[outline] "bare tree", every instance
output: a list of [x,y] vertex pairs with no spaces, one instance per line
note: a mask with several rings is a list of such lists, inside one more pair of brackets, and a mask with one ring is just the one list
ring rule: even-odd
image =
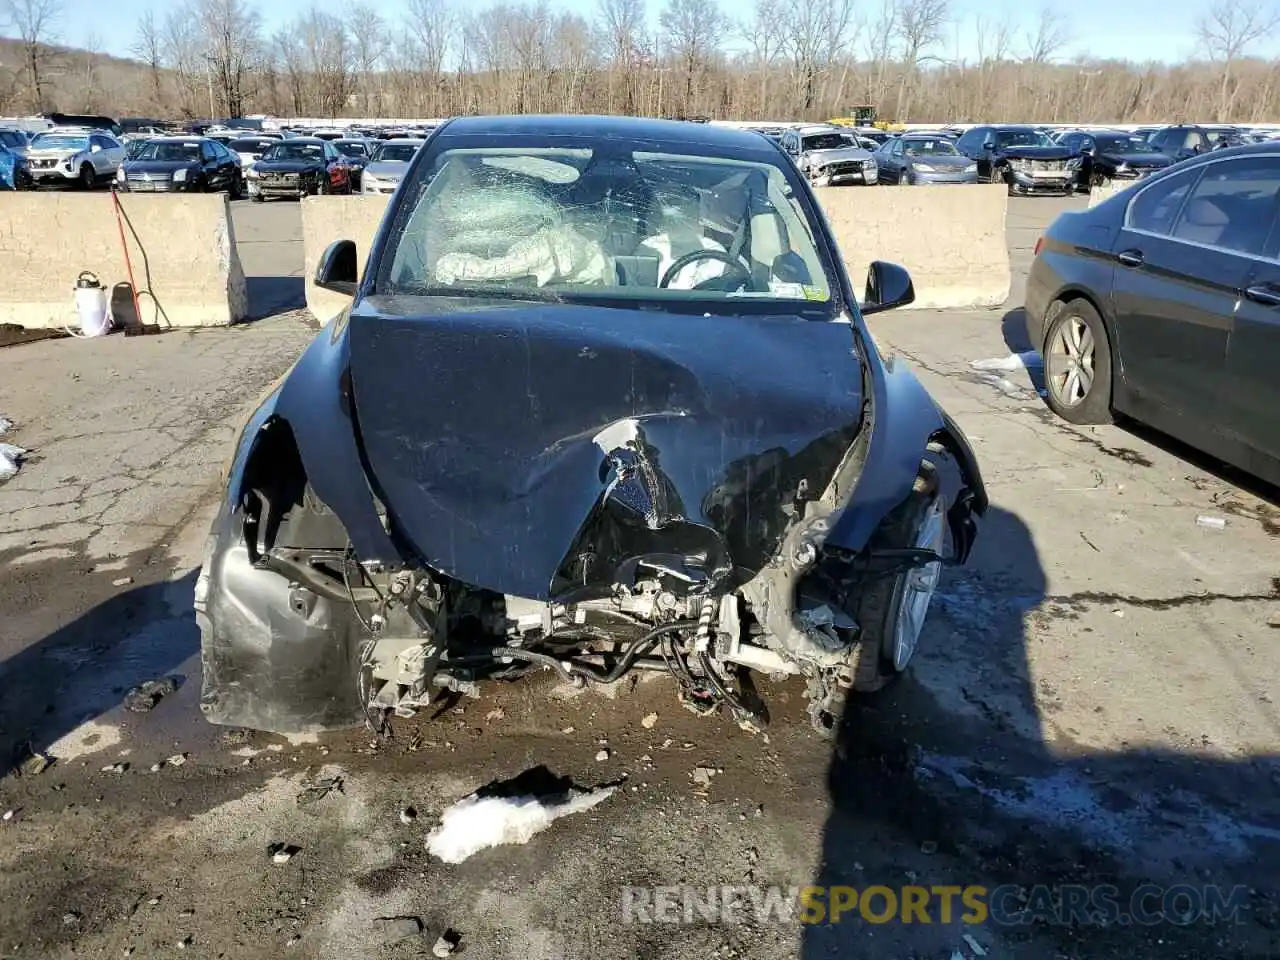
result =
[[165,103],[163,77],[163,43],[161,29],[158,25],[153,12],[147,9],[139,19],[136,37],[131,50],[135,57],[145,65],[148,73],[148,81],[153,110],[163,111]]
[[[165,20],[162,29],[163,61],[174,77],[180,113],[187,117],[196,117],[206,109],[213,113],[212,76],[211,68],[204,56],[203,41],[199,27],[185,8],[172,8]],[[208,99],[203,99],[207,89]]]
[[78,95],[78,110],[91,114],[97,113],[103,108],[100,69],[102,43],[100,36],[94,31],[90,31],[81,45],[84,52],[77,74],[80,81]]
[[1049,63],[1072,40],[1068,22],[1057,8],[1046,5],[1040,9],[1037,19],[1032,30],[1028,31],[1025,37],[1026,61],[1032,64],[1040,65]]
[[868,75],[867,99],[869,103],[879,104],[886,98],[888,83],[889,69],[893,59],[895,41],[897,33],[897,9],[895,0],[881,0],[881,7],[868,32],[866,48],[867,58],[874,68]]
[[846,54],[854,39],[856,29],[853,0],[782,0],[782,30],[783,44],[791,64],[799,102],[797,106],[806,117],[811,116],[817,107],[819,82],[824,79],[832,66]]
[[405,52],[411,51],[416,60],[416,70],[426,94],[424,106],[430,114],[444,113],[438,93],[443,82],[443,73],[450,46],[457,32],[457,24],[446,0],[410,0],[405,21],[408,32]]
[[739,25],[739,31],[749,50],[746,62],[757,75],[756,111],[758,116],[764,117],[768,111],[768,92],[771,78],[783,50],[783,27],[784,15],[780,0],[755,0],[750,19]]
[[62,5],[58,0],[0,0],[0,22],[7,23],[18,35],[22,50],[27,99],[33,112],[44,112],[47,108],[47,91],[49,69],[56,56],[51,44],[56,40],[56,28]]
[[342,19],[313,6],[308,12],[302,15],[294,28],[305,56],[304,69],[314,93],[312,100],[316,110],[324,117],[338,117],[344,112],[355,92],[356,85],[353,70],[353,53],[346,25]]
[[[638,86],[638,70],[648,57],[645,0],[599,0],[598,20],[605,53],[614,75],[620,75],[623,86],[623,101],[620,106],[623,112],[632,113],[637,110]],[[614,110],[612,75],[609,87],[609,110]]]
[[949,15],[948,0],[898,0],[896,29],[901,45],[902,73],[900,84],[897,120],[905,123],[910,115],[917,74],[921,65],[927,58],[927,51],[942,40],[944,27]]
[[684,75],[683,113],[690,114],[694,112],[694,95],[696,82],[719,54],[721,47],[729,32],[730,22],[715,0],[668,0],[659,17],[667,51],[679,65]]
[[249,6],[247,0],[196,0],[195,12],[206,46],[205,54],[216,95],[215,105],[220,106],[232,117],[243,116],[253,86],[253,73],[262,61],[261,20],[257,11]]
[[1210,58],[1219,65],[1220,80],[1216,119],[1223,121],[1230,113],[1234,101],[1233,78],[1236,64],[1253,44],[1274,30],[1280,20],[1275,7],[1258,0],[1215,0],[1197,20],[1196,31]]
[[350,28],[355,58],[355,63],[360,79],[359,86],[362,110],[365,115],[380,113],[383,108],[383,86],[382,67],[390,47],[386,23],[374,7],[367,2],[358,2],[349,9]]

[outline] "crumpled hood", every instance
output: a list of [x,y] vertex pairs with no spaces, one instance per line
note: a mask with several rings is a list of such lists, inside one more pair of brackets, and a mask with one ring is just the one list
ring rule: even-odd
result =
[[1069,149],[1061,146],[1009,146],[998,148],[996,152],[1003,157],[1011,159],[1062,160],[1069,159],[1076,155]]
[[326,165],[318,160],[301,160],[295,159],[273,160],[260,159],[253,164],[258,173],[318,173],[326,170]]
[[608,586],[640,557],[669,556],[678,567],[693,556],[707,579],[731,569],[754,571],[769,560],[792,517],[798,490],[820,496],[858,431],[863,399],[861,370],[849,324],[774,317],[708,317],[624,309],[434,298],[371,298],[354,307],[348,331],[356,418],[374,488],[386,502],[395,528],[425,563],[466,583],[511,595],[544,599],[584,586]]
[[132,160],[125,163],[126,174],[149,174],[170,175],[181,169],[196,171],[200,165],[198,161],[192,160]]
[[872,154],[867,150],[857,147],[848,147],[831,149],[807,151],[805,155],[811,165],[820,165],[831,162],[850,161],[861,161],[872,159]]

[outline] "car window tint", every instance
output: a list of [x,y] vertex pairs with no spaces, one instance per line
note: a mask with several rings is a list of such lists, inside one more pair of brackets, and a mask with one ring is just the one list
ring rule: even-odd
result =
[[1160,235],[1168,235],[1184,201],[1202,168],[1194,168],[1160,180],[1140,192],[1129,205],[1126,226],[1130,228]]
[[1280,157],[1252,157],[1214,163],[1207,166],[1182,209],[1172,235],[1176,239],[1216,246],[1251,255],[1261,255],[1274,221],[1280,192]]

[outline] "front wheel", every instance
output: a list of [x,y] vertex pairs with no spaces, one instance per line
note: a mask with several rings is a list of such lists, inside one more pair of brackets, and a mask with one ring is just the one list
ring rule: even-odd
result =
[[240,176],[233,176],[229,185],[229,198],[232,200],[241,200],[244,192],[243,187],[243,182]]
[[1086,300],[1073,300],[1061,305],[1048,327],[1042,352],[1048,406],[1066,421],[1078,424],[1111,423],[1111,360],[1107,332],[1099,314]]
[[97,179],[95,171],[91,164],[85,163],[80,167],[79,176],[80,185],[85,189],[93,189],[96,185]]
[[[941,575],[941,560],[935,560],[899,573],[872,581],[857,600],[854,617],[861,629],[850,656],[853,690],[863,693],[876,692],[897,679],[909,666],[917,649],[929,608]],[[886,550],[918,549],[943,554],[946,536],[945,499],[940,492],[937,471],[932,462],[922,461],[910,495],[899,507],[876,536],[873,545]]]
[[909,175],[906,170],[901,170],[899,174],[897,182],[899,186],[909,186],[911,183]]

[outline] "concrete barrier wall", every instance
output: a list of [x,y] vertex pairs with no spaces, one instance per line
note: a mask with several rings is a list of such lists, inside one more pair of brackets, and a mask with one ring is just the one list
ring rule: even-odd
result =
[[[220,194],[192,194],[177,196],[120,196],[125,234],[137,286],[143,323],[172,327],[223,325],[246,318],[248,306],[245,278],[238,257],[226,197]],[[108,290],[129,280],[111,193],[86,193],[0,193],[2,284],[0,288],[0,321],[31,327],[60,327],[77,324],[73,289],[80,271],[93,271]],[[131,299],[121,290],[111,298],[126,305],[131,318]]]
[[832,228],[857,295],[861,295],[868,266],[874,260],[894,262],[910,270],[916,294],[914,309],[998,307],[1009,297],[1012,279],[1005,229],[1008,199],[1005,185],[924,185],[908,187],[824,187],[816,191]]
[[1136,184],[1130,183],[1117,185],[1114,182],[1106,186],[1091,186],[1088,205],[1090,208],[1108,199],[1118,193]]
[[306,300],[307,306],[321,323],[326,323],[351,302],[350,298],[317,287],[314,283],[315,269],[324,250],[335,240],[348,239],[355,242],[362,276],[373,239],[391,197],[376,195],[315,197],[305,198],[301,204]]

